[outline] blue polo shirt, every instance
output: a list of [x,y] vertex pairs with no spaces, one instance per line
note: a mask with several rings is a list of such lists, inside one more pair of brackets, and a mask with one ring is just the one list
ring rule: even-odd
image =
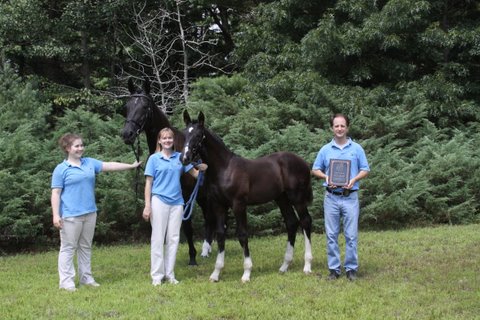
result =
[[[357,143],[348,138],[347,144],[341,148],[335,143],[334,139],[329,143],[323,146],[320,150],[312,167],[313,170],[320,170],[328,175],[330,159],[351,160],[350,173],[350,177],[353,178],[361,171],[370,171],[367,159],[363,148]],[[357,180],[351,190],[359,190],[359,183]],[[324,182],[323,185],[326,187],[328,183]]]
[[150,156],[145,167],[144,175],[153,177],[152,194],[159,197],[163,202],[169,205],[183,205],[184,203],[180,181],[181,175],[186,172],[192,169],[193,165],[190,164],[186,166],[183,165],[180,160],[180,152],[174,152],[169,159],[165,158],[160,151]]
[[51,189],[58,188],[62,189],[60,200],[60,216],[64,218],[69,217],[78,216],[97,211],[95,199],[95,180],[96,176],[102,169],[103,162],[92,158],[81,158],[81,163],[80,167],[71,165],[66,159],[55,167],[52,176]]

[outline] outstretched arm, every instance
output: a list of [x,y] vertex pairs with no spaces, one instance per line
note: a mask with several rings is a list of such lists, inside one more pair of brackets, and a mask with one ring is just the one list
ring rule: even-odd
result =
[[108,172],[111,171],[120,171],[132,169],[136,168],[143,162],[135,161],[134,163],[130,164],[118,162],[103,162],[102,169],[102,171]]

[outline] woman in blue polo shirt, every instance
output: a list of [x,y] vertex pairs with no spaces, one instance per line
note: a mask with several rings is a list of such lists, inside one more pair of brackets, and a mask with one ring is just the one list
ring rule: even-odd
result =
[[55,167],[52,176],[51,191],[51,203],[53,218],[53,225],[60,230],[61,245],[58,260],[59,288],[69,291],[75,291],[75,272],[73,257],[77,252],[79,281],[80,285],[99,286],[93,277],[91,270],[91,249],[95,228],[97,213],[95,198],[95,176],[102,171],[117,171],[133,169],[139,166],[140,162],[136,161],[132,164],[116,162],[103,162],[99,160],[82,156],[84,152],[83,140],[80,135],[68,133],[59,138],[59,145],[66,155],[66,159]]
[[174,269],[180,236],[180,229],[182,221],[184,201],[180,181],[181,175],[186,172],[197,178],[198,170],[203,171],[207,169],[207,164],[201,164],[194,168],[192,164],[185,166],[180,162],[180,153],[175,151],[174,144],[174,132],[169,128],[163,128],[158,135],[156,152],[148,158],[145,170],[146,181],[145,190],[145,205],[143,217],[146,221],[150,220],[152,228],[151,243],[151,276],[153,285],[158,286],[164,281],[174,284],[178,283],[174,274]]

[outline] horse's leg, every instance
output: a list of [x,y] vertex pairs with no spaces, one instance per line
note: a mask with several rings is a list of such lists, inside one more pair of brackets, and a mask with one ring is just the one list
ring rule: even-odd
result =
[[[192,216],[187,220],[183,220],[182,223],[183,232],[186,238],[188,244],[189,250],[189,261],[188,265],[193,266],[197,266],[196,257],[197,252],[194,245],[193,236],[193,231]],[[192,192],[195,181],[194,181],[193,177],[188,174],[184,174],[181,178],[181,181],[183,196],[184,199],[189,199]]]
[[211,223],[206,221],[205,224],[205,228],[204,230],[205,234],[205,238],[203,242],[202,247],[201,257],[205,258],[209,257],[210,253],[212,252],[213,234],[214,233],[213,228],[210,224]]
[[201,209],[203,214],[204,220],[204,239],[202,247],[201,257],[208,257],[212,250],[212,246],[214,230],[215,226],[215,220],[212,212],[211,214],[211,209],[208,204],[208,199],[202,190],[197,198],[197,202]]
[[303,270],[305,274],[311,274],[311,266],[313,258],[312,251],[311,241],[312,219],[305,204],[296,204],[295,208],[300,218],[300,225],[303,230],[304,234],[305,244],[305,255],[304,257],[305,261],[304,270]]
[[187,220],[183,220],[182,223],[183,231],[188,243],[189,249],[189,261],[188,265],[192,266],[196,266],[197,265],[196,258],[196,251],[193,240],[193,230],[192,219],[191,217]]
[[244,271],[241,280],[244,283],[249,282],[250,280],[251,271],[253,266],[252,259],[251,260],[248,244],[247,217],[246,212],[246,204],[242,201],[234,201],[232,209],[235,216],[237,227],[237,236],[240,244],[243,249],[244,257],[244,265],[243,263]]
[[211,203],[212,210],[215,214],[216,222],[216,231],[218,248],[218,252],[214,270],[209,279],[213,282],[218,282],[219,280],[220,273],[224,266],[225,252],[225,232],[226,234],[225,227],[225,222],[228,208],[223,208],[213,203]]
[[295,243],[296,239],[296,234],[299,224],[298,218],[296,216],[295,212],[285,196],[285,194],[275,200],[280,209],[282,215],[286,226],[288,237],[287,245],[284,260],[279,270],[280,272],[285,273],[293,260],[294,248]]

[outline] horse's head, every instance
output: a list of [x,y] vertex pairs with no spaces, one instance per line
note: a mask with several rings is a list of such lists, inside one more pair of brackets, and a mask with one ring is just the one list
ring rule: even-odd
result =
[[134,85],[132,79],[129,79],[128,84],[130,95],[125,105],[126,113],[126,121],[121,133],[123,139],[126,144],[133,144],[138,135],[145,129],[152,117],[153,109],[155,106],[152,96],[150,94],[150,82],[146,78],[143,89],[137,88]]
[[205,128],[204,123],[205,118],[203,112],[199,112],[198,120],[192,121],[189,114],[187,110],[185,110],[183,116],[186,127],[184,131],[185,139],[184,146],[181,153],[181,160],[183,164],[195,162],[200,158],[200,153],[202,148],[202,144],[205,137],[204,132]]

